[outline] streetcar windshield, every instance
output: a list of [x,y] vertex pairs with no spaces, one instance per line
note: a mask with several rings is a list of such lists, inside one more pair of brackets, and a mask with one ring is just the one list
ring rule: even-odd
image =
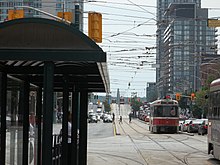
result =
[[154,117],[178,117],[178,107],[176,106],[155,106],[154,111]]

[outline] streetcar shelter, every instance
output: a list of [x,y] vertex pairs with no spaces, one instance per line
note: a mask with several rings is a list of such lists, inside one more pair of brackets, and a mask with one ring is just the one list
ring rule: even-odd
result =
[[[106,53],[94,42],[71,24],[43,18],[22,18],[0,23],[0,112],[1,116],[0,157],[0,164],[18,164],[27,165],[32,163],[38,165],[67,164],[67,150],[68,140],[67,131],[68,110],[72,111],[72,134],[71,138],[72,142],[72,164],[80,164],[82,165],[87,163],[87,119],[88,93],[93,92],[109,92],[109,80],[106,61]],[[53,122],[54,108],[56,104],[56,92],[62,93],[62,106],[63,110],[62,133],[62,142],[60,147],[55,147],[57,139],[54,139],[53,132]],[[31,124],[35,129],[34,138],[30,136],[29,130],[31,120],[35,121]]]

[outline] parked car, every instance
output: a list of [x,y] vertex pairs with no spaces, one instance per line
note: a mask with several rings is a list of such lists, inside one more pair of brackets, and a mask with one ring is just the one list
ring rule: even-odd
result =
[[90,114],[88,118],[88,122],[91,123],[97,123],[97,118],[95,114]]
[[100,114],[96,114],[97,121],[100,121],[101,119],[101,115]]
[[149,122],[150,114],[150,112],[146,112],[148,113],[145,113],[145,117],[144,120],[145,122]]
[[198,132],[199,125],[200,126],[203,122],[204,121],[206,120],[204,119],[195,119],[197,120],[192,120],[189,124],[188,129],[187,127],[187,132],[191,133],[194,132]]
[[183,121],[181,129],[182,132],[186,132],[188,129],[189,123],[193,120],[189,119],[184,121]]
[[103,122],[106,123],[111,123],[112,121],[112,117],[109,113],[108,115],[105,115],[103,119]]
[[207,134],[208,124],[208,119],[204,119],[204,120],[201,125],[199,125],[198,131],[198,135],[202,135]]

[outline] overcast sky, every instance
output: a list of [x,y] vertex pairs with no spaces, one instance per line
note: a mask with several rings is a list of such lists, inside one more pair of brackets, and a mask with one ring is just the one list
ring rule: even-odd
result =
[[[118,87],[121,95],[127,97],[131,96],[131,92],[137,92],[137,95],[142,97],[145,96],[147,82],[155,82],[156,74],[155,68],[151,65],[155,63],[156,31],[156,0],[105,0],[107,1],[98,0],[99,3],[85,3],[84,8],[85,12],[94,11],[102,13],[103,21],[103,41],[99,46],[107,53],[108,59],[108,65],[110,80],[111,94],[116,97]],[[202,8],[210,8],[209,13],[209,18],[214,17],[220,17],[220,0],[202,0]],[[84,33],[88,33],[87,26],[87,18],[85,18],[84,21]],[[85,13],[84,17],[88,17]]]

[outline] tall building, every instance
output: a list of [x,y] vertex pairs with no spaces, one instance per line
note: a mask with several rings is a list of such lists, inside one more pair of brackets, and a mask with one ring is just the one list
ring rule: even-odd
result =
[[[79,28],[82,32],[83,26],[83,0],[3,0],[1,1],[0,2],[0,22],[6,21],[8,18],[8,10],[10,9],[14,9],[15,7],[24,6],[29,6],[46,12],[53,15],[57,16],[57,13],[60,12],[72,12],[73,14],[73,21],[71,22],[75,22],[76,21],[75,16],[75,11],[77,11],[79,15],[79,18],[76,19],[79,21]],[[51,18],[51,17],[34,10],[26,8],[22,8],[25,12],[25,17],[34,17]]]
[[146,100],[147,102],[151,102],[157,99],[157,95],[155,91],[156,91],[156,83],[154,82],[149,82],[147,83],[146,94]]
[[212,55],[217,54],[216,47],[216,41],[215,29],[207,27],[208,9],[201,8],[201,0],[158,0],[157,3],[157,56],[156,61],[159,66],[156,71],[156,82],[159,96],[162,97],[168,94],[183,93],[195,91],[199,89],[201,85],[201,81],[199,77],[200,72],[199,71],[201,62],[201,58],[203,54],[208,54]]
[[[28,6],[39,9],[42,9],[42,2],[46,2],[50,0],[2,0],[0,3],[0,22],[6,21],[8,18],[8,10],[13,9],[20,9],[19,6]],[[25,17],[41,17],[41,14],[39,12],[29,9],[25,9]],[[51,7],[51,8],[55,9],[52,5]],[[47,3],[48,6],[52,4],[50,4]]]

